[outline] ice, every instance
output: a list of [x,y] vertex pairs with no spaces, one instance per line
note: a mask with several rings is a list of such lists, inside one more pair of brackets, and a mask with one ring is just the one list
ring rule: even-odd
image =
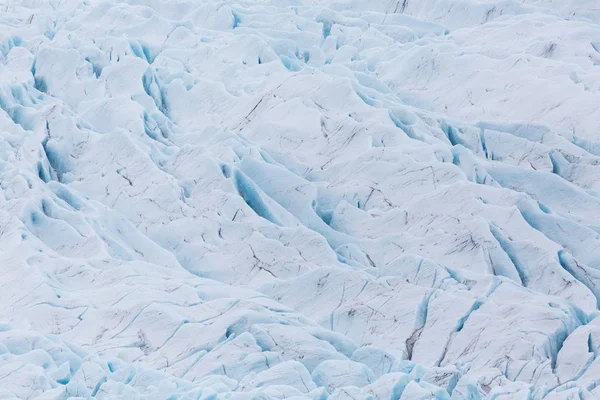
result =
[[362,387],[374,382],[374,374],[369,368],[362,364],[351,361],[339,360],[327,360],[319,364],[312,373],[312,379],[317,385],[325,387],[332,394],[336,389],[348,386],[353,386]]
[[600,13],[592,0],[554,2],[547,0],[412,0],[176,1],[172,0],[0,1],[0,397],[10,399],[374,399],[592,399],[600,396],[600,329],[597,318],[600,299],[600,140],[597,129],[600,106]]

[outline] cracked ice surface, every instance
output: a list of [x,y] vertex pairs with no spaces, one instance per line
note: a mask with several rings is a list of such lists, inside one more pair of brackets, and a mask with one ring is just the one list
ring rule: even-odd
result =
[[549,0],[399,0],[196,1],[0,0],[0,399],[248,399],[594,399],[600,397],[600,155],[600,13],[595,0],[553,2]]

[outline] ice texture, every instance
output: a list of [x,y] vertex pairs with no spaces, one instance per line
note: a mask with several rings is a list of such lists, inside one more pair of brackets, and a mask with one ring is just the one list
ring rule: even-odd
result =
[[53,0],[0,0],[0,399],[338,399],[373,400],[600,399],[600,201],[600,10],[596,0]]

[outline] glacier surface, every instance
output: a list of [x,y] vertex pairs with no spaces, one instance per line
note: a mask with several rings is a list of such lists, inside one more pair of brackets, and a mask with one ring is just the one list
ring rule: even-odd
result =
[[403,399],[600,399],[600,113],[600,9],[596,0],[289,0],[0,0],[0,399]]

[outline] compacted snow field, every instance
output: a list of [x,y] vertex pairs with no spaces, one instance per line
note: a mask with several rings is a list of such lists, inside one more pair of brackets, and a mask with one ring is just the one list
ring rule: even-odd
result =
[[0,399],[458,399],[600,399],[600,8],[597,0],[205,0],[0,0]]

